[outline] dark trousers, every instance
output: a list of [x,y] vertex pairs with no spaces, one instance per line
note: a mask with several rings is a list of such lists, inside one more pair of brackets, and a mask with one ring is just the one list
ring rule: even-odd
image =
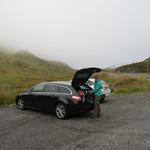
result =
[[100,102],[101,96],[97,96],[95,95],[94,109],[94,117],[96,118],[101,117],[101,115]]

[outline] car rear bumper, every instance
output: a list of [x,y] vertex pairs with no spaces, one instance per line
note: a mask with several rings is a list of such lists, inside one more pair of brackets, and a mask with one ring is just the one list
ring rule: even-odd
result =
[[80,113],[88,112],[94,109],[94,103],[81,103],[79,104],[73,105],[69,107],[69,111],[71,114]]

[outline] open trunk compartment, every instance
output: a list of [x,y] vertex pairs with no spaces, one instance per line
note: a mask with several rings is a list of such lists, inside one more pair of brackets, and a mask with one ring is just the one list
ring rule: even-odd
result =
[[94,101],[94,93],[93,95],[90,91],[92,90],[91,87],[90,87],[87,85],[84,85],[76,87],[76,90],[82,98],[82,102],[85,103],[89,104],[87,103],[93,103]]

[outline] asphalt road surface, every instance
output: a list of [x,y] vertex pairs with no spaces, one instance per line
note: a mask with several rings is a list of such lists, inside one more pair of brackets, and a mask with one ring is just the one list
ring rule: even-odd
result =
[[18,110],[15,106],[11,106],[3,108],[0,108],[0,150],[150,150],[150,93],[145,93],[141,94],[135,94],[124,96],[110,96],[109,101],[101,105],[102,111],[102,116],[101,120],[95,120],[91,118],[92,112],[86,115],[78,116],[74,116],[67,120],[59,120],[55,118],[55,116],[45,113],[29,110],[22,111]]

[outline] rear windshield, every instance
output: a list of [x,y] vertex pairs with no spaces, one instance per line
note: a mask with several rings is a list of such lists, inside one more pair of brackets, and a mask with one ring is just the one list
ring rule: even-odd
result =
[[77,75],[77,78],[82,79],[84,79],[89,77],[89,74],[83,73],[81,75],[81,73]]

